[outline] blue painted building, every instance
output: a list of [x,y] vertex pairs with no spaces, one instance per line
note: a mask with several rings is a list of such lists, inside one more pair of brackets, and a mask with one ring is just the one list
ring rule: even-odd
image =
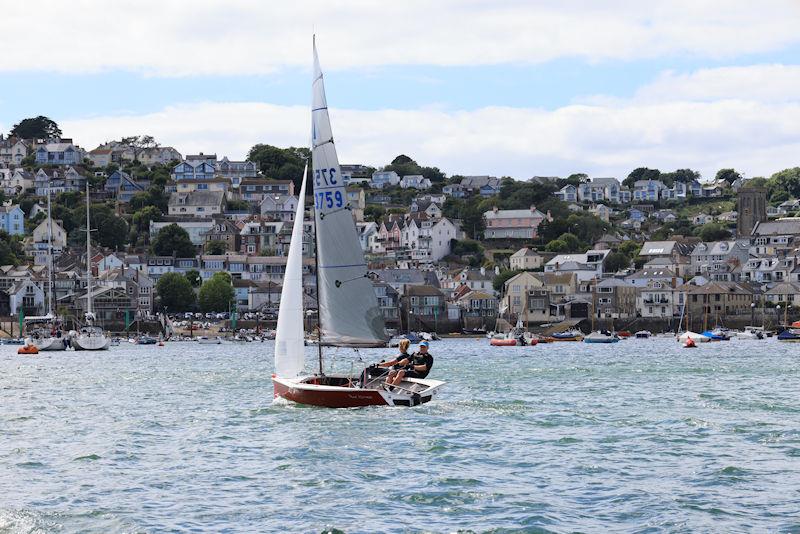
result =
[[83,158],[83,150],[73,144],[67,140],[60,140],[62,141],[48,143],[41,145],[36,149],[35,154],[36,163],[43,165],[76,165],[81,163]]
[[24,235],[25,231],[24,222],[24,213],[18,205],[5,205],[0,207],[0,230],[4,230],[11,235]]
[[127,173],[123,171],[117,170],[109,176],[105,184],[104,189],[113,197],[124,203],[128,203],[135,194],[139,193],[146,192],[150,185],[150,182],[145,180],[135,180]]
[[214,178],[216,174],[216,169],[213,163],[205,160],[189,160],[180,163],[173,168],[172,179],[178,181],[188,179],[210,180]]

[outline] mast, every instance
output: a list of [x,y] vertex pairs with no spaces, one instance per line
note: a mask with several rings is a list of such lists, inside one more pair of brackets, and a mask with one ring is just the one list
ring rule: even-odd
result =
[[93,323],[94,318],[93,314],[92,283],[91,260],[91,250],[90,237],[91,233],[90,216],[90,199],[89,182],[87,179],[86,190],[86,243],[87,265],[87,314],[86,319],[87,323]]
[[48,258],[47,262],[48,272],[48,314],[53,316],[53,271],[52,248],[52,227],[51,204],[51,190],[50,183],[48,183],[47,194],[47,205],[48,227]]
[[593,333],[595,329],[596,300],[596,292],[597,280],[596,275],[593,280],[592,301],[591,329]]

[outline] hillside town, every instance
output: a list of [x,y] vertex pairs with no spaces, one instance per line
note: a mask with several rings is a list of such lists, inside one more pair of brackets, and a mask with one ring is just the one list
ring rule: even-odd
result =
[[[526,179],[480,175],[449,175],[402,155],[380,168],[359,164],[341,164],[341,176],[347,184],[347,207],[352,213],[387,327],[398,331],[477,332],[499,329],[522,321],[530,325],[573,324],[593,318],[625,326],[639,321],[667,330],[683,317],[706,324],[781,322],[800,296],[800,168],[788,169],[769,177],[748,178],[730,168],[706,179],[688,168],[670,172],[638,167],[626,177],[534,176]],[[24,120],[10,134],[0,136],[0,316],[7,318],[46,314],[48,299],[48,237],[52,238],[53,300],[63,316],[82,317],[86,309],[86,266],[95,277],[94,306],[98,320],[110,326],[167,312],[239,313],[275,320],[281,288],[306,149],[255,145],[245,159],[231,159],[212,150],[184,154],[147,136],[128,137],[87,150],[45,117]],[[315,308],[313,202],[308,202],[304,241],[306,309]],[[91,197],[92,255],[86,255],[84,194],[88,187]],[[227,273],[227,288],[212,287],[218,273]]]

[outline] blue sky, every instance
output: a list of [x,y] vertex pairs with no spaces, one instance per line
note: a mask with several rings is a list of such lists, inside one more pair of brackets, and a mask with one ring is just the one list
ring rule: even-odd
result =
[[[54,43],[50,50],[0,62],[0,133],[25,116],[45,114],[61,123],[65,133],[86,148],[123,135],[150,133],[183,152],[208,151],[240,158],[256,141],[286,146],[305,142],[310,81],[309,28],[296,15],[309,13],[332,19],[330,26],[315,22],[341,159],[380,165],[402,152],[452,173],[488,173],[522,178],[537,174],[566,174],[579,171],[607,175],[623,175],[636,166],[696,168],[708,176],[721,166],[735,166],[750,175],[767,174],[798,163],[800,66],[799,5],[788,0],[755,5],[742,1],[694,3],[677,0],[664,7],[649,7],[622,1],[561,3],[557,2],[447,2],[431,7],[420,1],[389,7],[386,3],[340,2],[332,12],[328,4],[309,0],[277,12],[271,3],[198,1],[196,12],[185,17],[181,2],[143,0],[139,9],[85,0],[82,18],[65,30],[57,11],[67,3],[34,0],[54,15],[50,19],[32,18],[37,9],[10,8],[12,29],[35,25]],[[0,35],[3,50],[18,48],[21,36],[11,31]],[[120,21],[112,33],[95,31],[105,17]],[[388,17],[401,28],[386,26]]]

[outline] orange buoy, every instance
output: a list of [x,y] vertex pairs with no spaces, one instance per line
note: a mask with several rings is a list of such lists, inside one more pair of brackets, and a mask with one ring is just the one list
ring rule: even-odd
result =
[[18,349],[18,354],[38,354],[39,352],[38,348],[36,346],[32,345],[24,345]]
[[685,348],[696,348],[696,344],[692,338],[688,336],[687,340],[684,345]]

